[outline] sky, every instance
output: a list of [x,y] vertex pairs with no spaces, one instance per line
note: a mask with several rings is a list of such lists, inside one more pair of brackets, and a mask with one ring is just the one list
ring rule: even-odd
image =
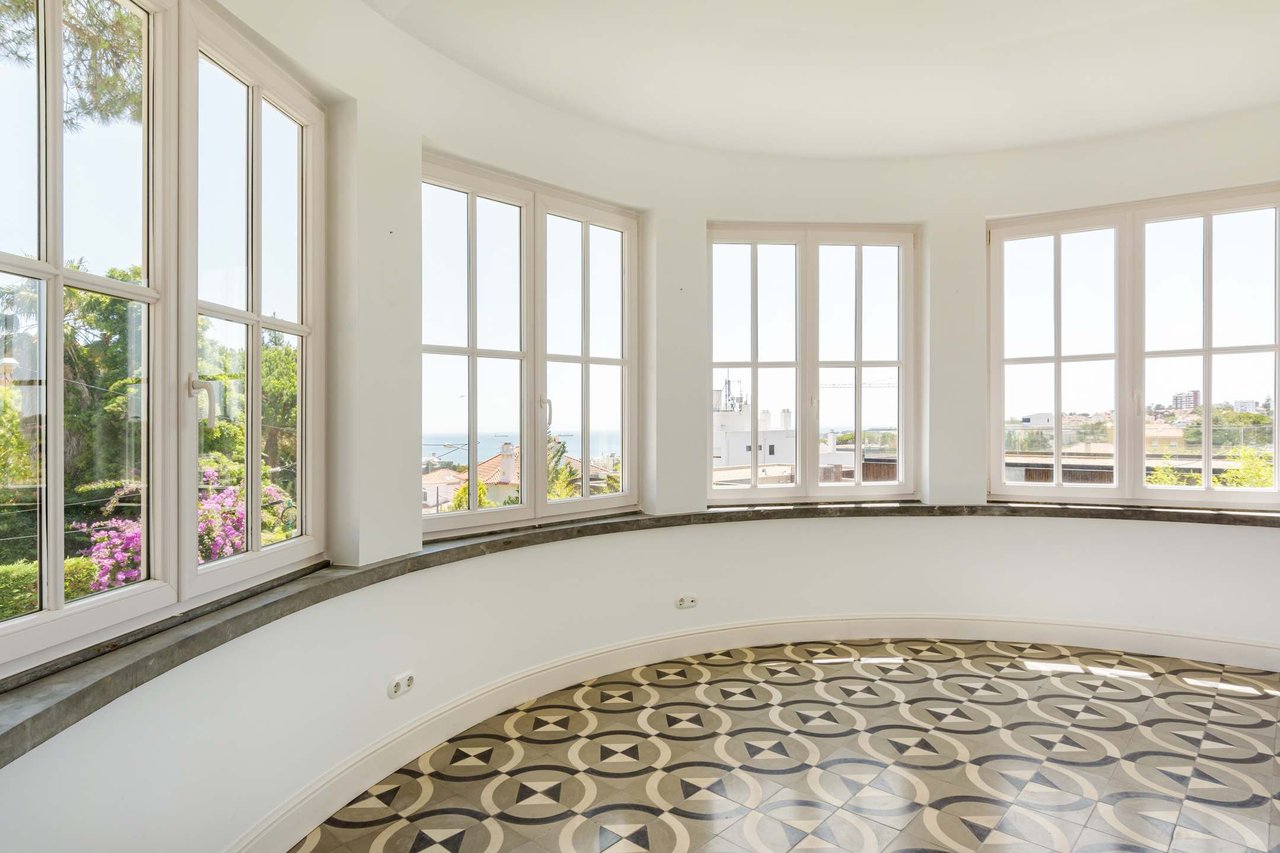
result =
[[[1202,361],[1199,356],[1152,356],[1161,351],[1201,347],[1203,339],[1204,218],[1193,217],[1145,224],[1145,392],[1147,405],[1171,405],[1174,393],[1203,389]],[[1093,413],[1115,410],[1114,360],[1115,232],[1111,228],[1066,235],[1062,238],[1062,334],[1064,355],[1102,355],[1098,361],[1063,364],[1063,411]],[[1212,333],[1215,346],[1269,345],[1275,343],[1275,209],[1267,209],[1212,216]],[[1053,355],[1053,238],[1038,237],[1007,241],[1004,246],[1005,355],[1012,358]],[[1263,401],[1274,394],[1274,359],[1270,354],[1216,355],[1212,368],[1213,402]],[[1008,365],[1005,369],[1006,417],[1053,412],[1053,370],[1048,365]]]
[[[620,358],[622,342],[622,233],[589,224],[584,257],[583,222],[549,214],[546,219],[547,349],[551,355],[582,356],[584,271],[589,295],[590,350],[593,357]],[[467,343],[467,194],[426,183],[422,187],[423,213],[423,344],[466,347]],[[477,346],[520,354],[520,207],[476,196],[476,270]],[[552,361],[547,363],[547,395],[552,401],[552,432],[567,443],[569,455],[580,456],[583,426],[582,383],[588,381],[592,448],[615,447],[621,429],[622,373],[620,366],[593,364],[584,369],[580,364]],[[454,355],[423,354],[423,434],[466,434],[468,426],[466,357]],[[480,358],[477,362],[477,434],[506,433],[519,436],[521,391],[518,358]]]
[[[857,335],[861,331],[864,360],[896,361],[898,355],[898,311],[899,249],[895,246],[862,246],[862,322],[857,319],[857,247],[824,245],[818,251],[819,325],[819,356],[821,361],[856,361]],[[762,244],[757,246],[758,354],[760,361],[796,361],[797,246]],[[712,245],[713,329],[713,357],[716,362],[751,361],[751,245],[725,243]],[[857,421],[854,386],[857,374],[853,368],[819,367],[819,433],[852,431]],[[892,429],[897,427],[899,409],[897,368],[873,367],[863,369],[863,429]],[[794,423],[799,410],[794,368],[760,368],[757,411],[769,410],[775,423],[782,408],[792,409]],[[737,392],[749,395],[750,372],[713,370],[713,388],[719,390],[728,374]]]

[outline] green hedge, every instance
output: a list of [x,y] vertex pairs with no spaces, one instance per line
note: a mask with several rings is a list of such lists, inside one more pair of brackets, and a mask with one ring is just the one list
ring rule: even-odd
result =
[[[39,610],[38,579],[38,565],[33,561],[21,561],[0,566],[0,621]],[[88,557],[70,557],[65,562],[66,592],[68,599],[81,597],[91,592],[91,585],[97,575],[97,565]]]

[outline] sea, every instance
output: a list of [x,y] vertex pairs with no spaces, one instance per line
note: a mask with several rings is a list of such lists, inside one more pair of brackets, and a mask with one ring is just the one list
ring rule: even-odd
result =
[[[466,451],[467,435],[460,433],[423,433],[422,438],[421,458],[425,459],[433,454],[442,460],[460,463],[466,461],[467,455]],[[514,432],[492,432],[477,434],[477,461],[482,461],[499,453],[504,442],[510,442],[514,445],[520,444],[520,435]],[[612,453],[621,455],[621,433],[617,430],[592,433],[591,455],[596,459]],[[576,433],[556,433],[568,446],[570,454],[574,454],[581,448],[581,436]]]

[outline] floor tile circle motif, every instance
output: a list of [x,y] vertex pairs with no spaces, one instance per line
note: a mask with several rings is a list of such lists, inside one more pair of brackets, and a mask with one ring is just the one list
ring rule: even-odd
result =
[[712,651],[615,672],[533,699],[460,733],[360,793],[292,848],[294,853],[552,853],[556,851],[696,853],[811,851],[1069,851],[1280,851],[1280,674],[1212,663],[1047,644],[901,638],[804,642]]

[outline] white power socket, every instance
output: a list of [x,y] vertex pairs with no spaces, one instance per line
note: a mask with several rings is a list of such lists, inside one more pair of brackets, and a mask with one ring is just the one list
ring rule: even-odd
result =
[[697,607],[698,603],[698,598],[693,595],[686,595],[678,598],[675,603],[675,607],[678,609],[691,609]]
[[397,676],[388,684],[387,693],[389,698],[394,699],[399,697],[411,690],[415,682],[415,677],[411,670]]

